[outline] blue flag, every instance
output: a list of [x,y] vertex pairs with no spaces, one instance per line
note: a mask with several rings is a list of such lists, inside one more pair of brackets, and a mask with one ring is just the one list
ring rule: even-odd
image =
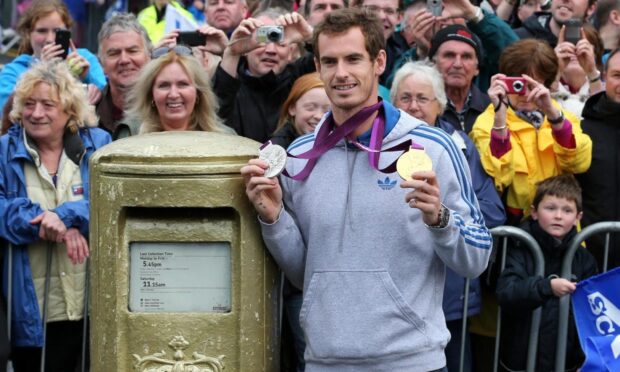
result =
[[580,371],[585,372],[620,371],[620,267],[578,283],[576,291],[572,295],[573,311],[581,345],[586,356],[586,362]]

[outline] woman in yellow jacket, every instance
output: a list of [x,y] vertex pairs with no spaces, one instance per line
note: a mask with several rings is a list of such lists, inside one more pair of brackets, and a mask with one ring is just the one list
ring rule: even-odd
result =
[[487,173],[493,177],[498,191],[503,194],[507,192],[506,200],[509,223],[518,224],[523,217],[528,216],[537,183],[549,177],[564,173],[583,173],[589,168],[591,161],[592,143],[590,138],[582,132],[578,117],[567,111],[563,112],[560,105],[550,97],[549,88],[556,78],[558,70],[558,60],[553,50],[546,42],[535,39],[524,39],[513,44],[505,49],[500,57],[499,66],[500,73],[492,77],[488,94],[493,103],[477,119],[470,135],[479,151],[482,163]]

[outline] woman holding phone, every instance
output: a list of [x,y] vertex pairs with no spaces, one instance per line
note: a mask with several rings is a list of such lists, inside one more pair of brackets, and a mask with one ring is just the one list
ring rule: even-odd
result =
[[477,119],[470,135],[479,151],[484,170],[494,178],[496,188],[501,194],[506,193],[508,224],[518,224],[522,218],[528,216],[533,199],[537,183],[549,177],[565,173],[581,173],[589,169],[592,153],[591,138],[582,132],[579,119],[572,113],[563,109],[551,96],[550,89],[558,74],[558,59],[552,48],[544,40],[524,39],[512,44],[502,52],[499,62],[499,73],[492,77],[488,94],[492,103]]
[[98,95],[96,90],[101,91],[106,84],[104,72],[95,55],[85,49],[79,49],[70,43],[70,50],[65,50],[56,40],[59,35],[61,39],[66,39],[66,30],[70,29],[73,23],[68,10],[63,1],[59,0],[35,0],[20,19],[17,28],[22,40],[19,50],[20,55],[4,67],[0,73],[0,108],[3,108],[8,98],[13,91],[20,76],[32,66],[36,61],[45,61],[56,58],[61,59],[66,52],[66,60],[73,74],[79,78],[84,83],[89,85],[89,103],[94,103]]

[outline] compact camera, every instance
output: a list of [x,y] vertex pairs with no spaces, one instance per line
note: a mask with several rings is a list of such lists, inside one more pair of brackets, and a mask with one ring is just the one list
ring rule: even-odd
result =
[[258,28],[256,34],[256,38],[257,42],[262,43],[281,43],[284,39],[284,31],[283,26],[263,26]]
[[428,11],[434,16],[438,17],[442,15],[442,0],[427,0],[426,4],[427,8]]
[[507,87],[507,93],[510,94],[525,95],[527,90],[526,87],[526,81],[524,78],[516,77],[507,77],[502,79],[506,83]]

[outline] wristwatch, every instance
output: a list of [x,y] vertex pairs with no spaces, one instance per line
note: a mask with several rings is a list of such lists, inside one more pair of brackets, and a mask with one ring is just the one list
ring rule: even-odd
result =
[[426,225],[427,227],[437,229],[445,228],[448,224],[450,219],[450,210],[442,204],[441,205],[439,212],[439,216],[437,224],[431,225]]

